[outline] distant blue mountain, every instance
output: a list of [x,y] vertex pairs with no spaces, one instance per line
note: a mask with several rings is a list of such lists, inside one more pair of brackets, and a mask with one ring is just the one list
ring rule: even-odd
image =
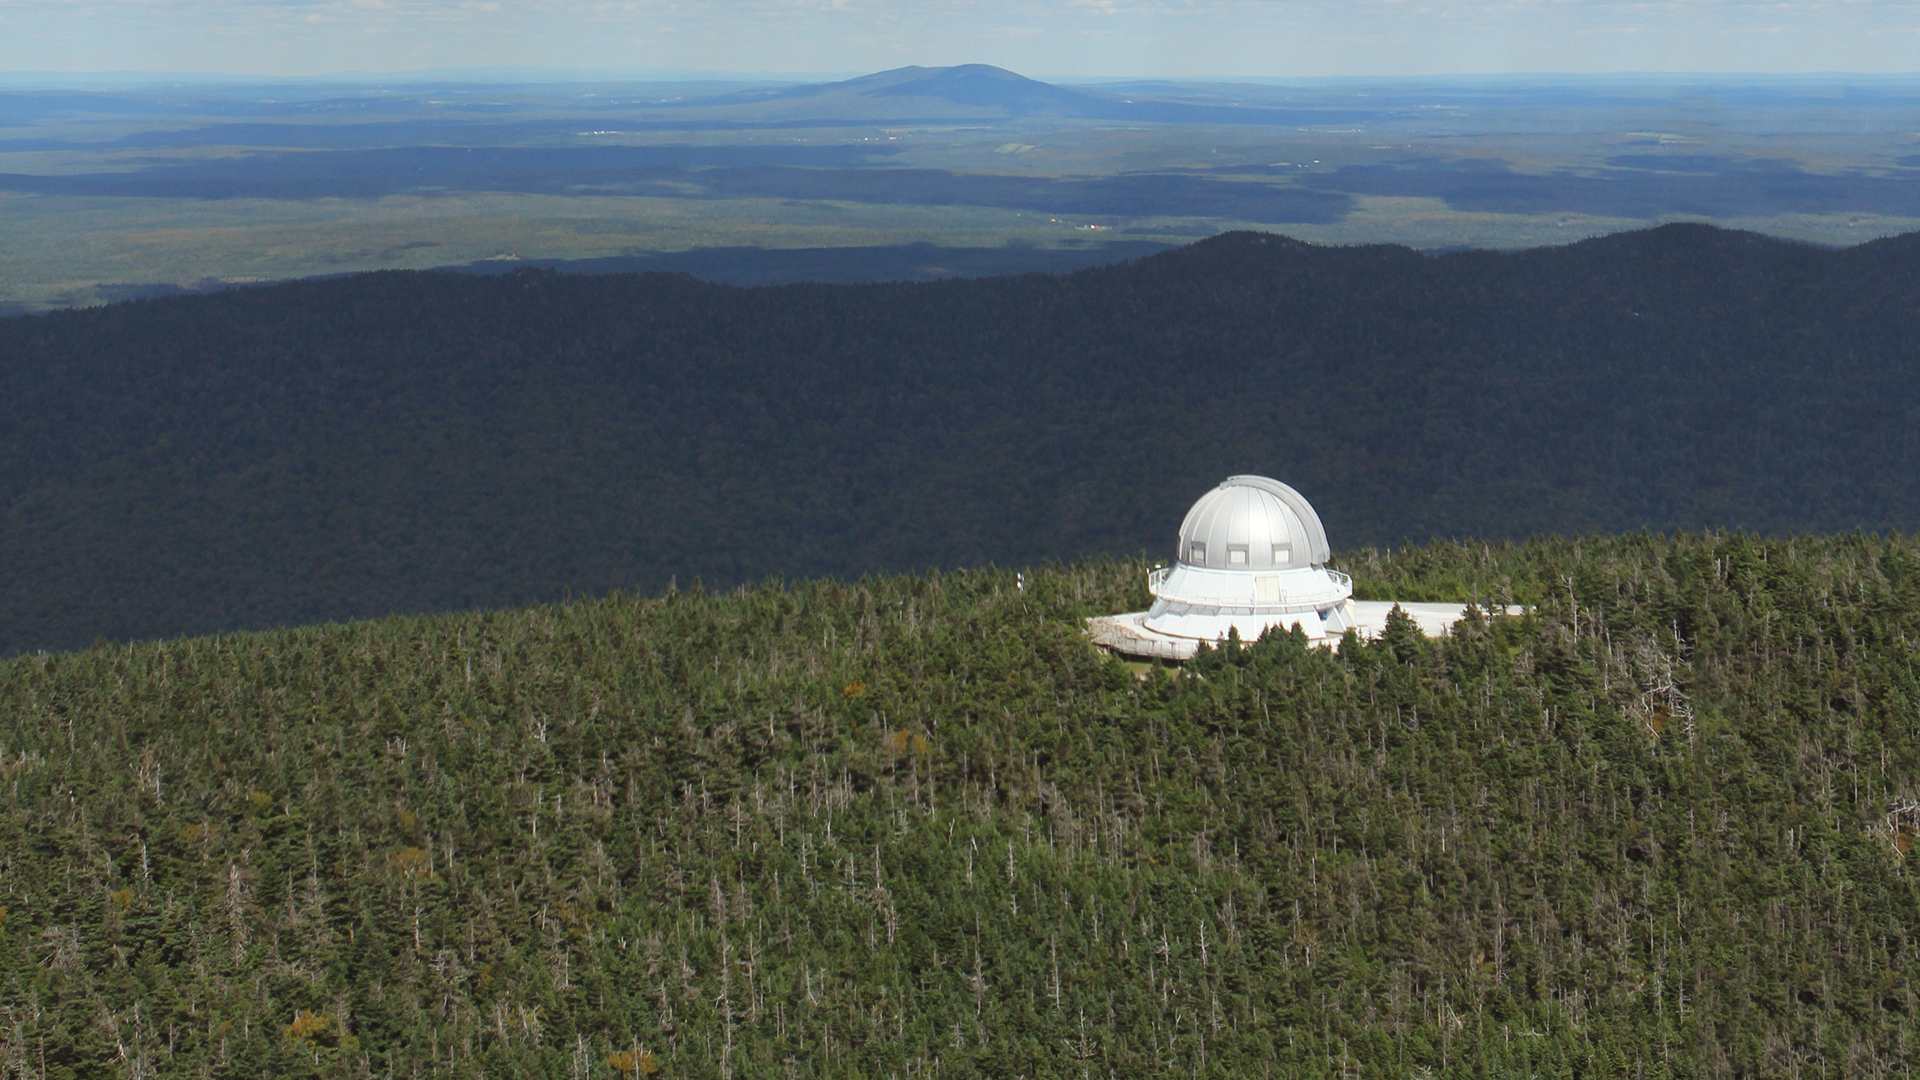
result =
[[756,105],[789,117],[801,112],[823,118],[863,116],[903,119],[949,114],[1001,118],[1033,117],[1175,123],[1279,124],[1349,122],[1374,113],[1318,108],[1307,110],[1202,103],[1164,98],[1141,92],[1127,96],[1101,91],[1059,87],[990,65],[968,64],[949,67],[909,66],[836,82],[748,91],[683,102],[688,107],[748,112]]
[[1023,114],[1068,111],[1085,107],[1090,95],[1047,84],[991,65],[971,64],[938,68],[909,66],[835,82],[755,89],[689,102],[693,105],[774,101],[811,101],[840,98],[875,99],[924,98],[972,108],[1014,109]]
[[1102,112],[1113,103],[1104,97],[1051,85],[990,65],[970,64],[944,68],[908,67],[873,74],[822,88],[839,88],[871,98],[932,98],[963,106],[1001,109],[1014,116],[1039,115],[1079,116]]

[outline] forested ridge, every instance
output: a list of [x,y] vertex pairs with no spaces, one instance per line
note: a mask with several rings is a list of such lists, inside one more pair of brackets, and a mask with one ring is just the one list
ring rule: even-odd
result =
[[1292,483],[1319,507],[1335,545],[1732,526],[1765,533],[1910,528],[1920,521],[1915,445],[1920,438],[1920,235],[1833,251],[1699,226],[1672,226],[1545,250],[1424,255],[1401,247],[1318,248],[1266,234],[1232,234],[1135,262],[1074,273],[921,283],[731,288],[676,275],[379,273],[0,320],[0,653],[408,612],[473,609],[605,593],[807,577],[1164,552],[1187,505],[1228,473],[1259,472]]
[[1711,533],[1363,550],[1340,561],[1372,596],[1526,603],[1527,616],[1469,621],[1437,642],[1396,621],[1379,641],[1323,652],[1284,634],[1207,651],[1182,669],[1129,667],[1088,645],[1081,619],[1144,604],[1145,562],[1103,560],[1013,573],[989,570],[700,590],[21,656],[1,663],[0,1068],[15,1076],[830,1077],[930,1076],[1903,1077],[1913,1054],[1915,768],[1920,768],[1920,543],[1862,534],[1777,540]]

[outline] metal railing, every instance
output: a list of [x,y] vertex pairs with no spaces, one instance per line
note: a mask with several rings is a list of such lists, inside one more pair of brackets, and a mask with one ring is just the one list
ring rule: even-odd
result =
[[[1243,613],[1252,611],[1244,597],[1213,597],[1209,596],[1167,597],[1162,591],[1173,567],[1160,567],[1149,572],[1148,579],[1149,592],[1158,599],[1166,599],[1196,605],[1215,606]],[[1324,567],[1324,572],[1350,596],[1352,587],[1352,580],[1350,575]],[[1290,603],[1289,593],[1282,589],[1273,603],[1258,605],[1262,607],[1285,606]]]

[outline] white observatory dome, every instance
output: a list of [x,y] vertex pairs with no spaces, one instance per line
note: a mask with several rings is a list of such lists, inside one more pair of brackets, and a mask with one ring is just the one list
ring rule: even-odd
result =
[[[1194,503],[1181,525],[1175,565],[1153,569],[1147,581],[1154,600],[1150,610],[1088,619],[1092,641],[1121,655],[1178,661],[1193,657],[1203,644],[1216,644],[1233,634],[1250,643],[1270,629],[1302,633],[1309,642],[1336,648],[1349,630],[1362,639],[1379,636],[1396,609],[1411,617],[1427,636],[1443,636],[1464,616],[1466,605],[1352,600],[1352,579],[1325,566],[1331,555],[1324,529],[1312,506],[1293,488],[1265,477],[1242,475],[1229,477]],[[1509,606],[1491,613],[1518,616],[1525,609]]]
[[1350,611],[1351,581],[1346,575],[1323,568],[1331,553],[1322,524],[1309,502],[1291,487],[1263,476],[1232,476],[1196,501],[1181,525],[1176,565],[1150,574],[1149,587],[1157,600],[1141,621],[1144,628],[1162,636],[1216,642],[1235,630],[1243,640],[1253,641],[1270,627],[1299,628],[1312,640],[1337,635],[1353,625]]
[[1182,523],[1176,559],[1185,565],[1218,569],[1292,569],[1323,565],[1331,556],[1324,529],[1312,506],[1293,488],[1261,476],[1232,476],[1196,501]]

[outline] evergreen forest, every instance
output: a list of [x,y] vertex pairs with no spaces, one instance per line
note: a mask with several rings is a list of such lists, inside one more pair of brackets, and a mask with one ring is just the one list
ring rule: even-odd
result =
[[1370,597],[1527,605],[1524,617],[1468,617],[1448,639],[1424,639],[1401,617],[1378,639],[1321,651],[1285,634],[1225,643],[1181,667],[1129,665],[1088,645],[1082,619],[1144,605],[1146,562],[1103,558],[1015,573],[990,569],[671,591],[17,656],[0,663],[0,1073],[23,1077],[927,1077],[1904,1078],[1914,1054],[1919,898],[1908,863],[1920,822],[1920,542],[1859,533],[1789,539],[1700,532],[1357,550],[1340,561]]
[[1167,554],[1182,514],[1197,496],[1231,473],[1267,474],[1297,487],[1320,511],[1335,547],[1723,528],[1781,535],[1920,527],[1920,233],[1835,251],[1692,224],[1531,251],[1425,254],[1397,246],[1319,247],[1268,234],[1234,233],[1131,262],[1076,272],[931,282],[734,288],[675,274],[386,272],[0,319],[0,655],[353,619],[756,582]]

